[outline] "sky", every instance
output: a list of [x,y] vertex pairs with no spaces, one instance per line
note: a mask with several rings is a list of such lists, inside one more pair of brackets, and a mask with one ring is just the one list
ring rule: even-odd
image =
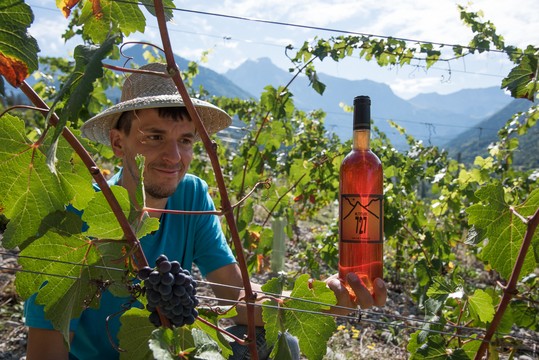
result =
[[[467,45],[474,34],[460,19],[457,4],[469,5],[469,9],[483,12],[483,19],[491,21],[507,44],[522,47],[529,45],[539,46],[539,21],[538,0],[521,0],[517,3],[507,0],[477,0],[473,2],[448,0],[206,0],[192,1],[174,0],[176,8],[189,11],[174,11],[174,20],[168,24],[173,49],[176,54],[190,60],[200,60],[203,53],[209,51],[206,63],[201,64],[221,74],[237,67],[247,60],[266,57],[285,71],[292,66],[285,53],[285,46],[291,45],[297,48],[316,37],[325,39],[342,34],[334,31],[317,30],[238,19],[243,18],[368,34],[437,43]],[[487,52],[442,64],[438,63],[427,71],[421,62],[410,66],[388,68],[360,59],[357,54],[340,62],[326,60],[315,64],[319,72],[352,80],[368,79],[389,85],[396,95],[406,100],[420,93],[452,93],[462,89],[498,86],[512,67],[503,53]],[[69,57],[73,48],[79,44],[75,41],[63,42],[61,36],[68,22],[57,8],[53,0],[25,0],[34,10],[35,20],[29,31],[37,40],[43,56],[56,56]],[[144,34],[134,33],[128,40],[142,40],[161,45],[156,22],[149,21]],[[232,16],[236,18],[197,13],[192,11]]]

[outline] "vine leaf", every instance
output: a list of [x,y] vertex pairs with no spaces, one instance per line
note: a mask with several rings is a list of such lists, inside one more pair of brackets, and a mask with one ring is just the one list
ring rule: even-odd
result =
[[[482,240],[489,240],[481,254],[483,260],[487,262],[506,279],[510,276],[519,253],[527,226],[515,212],[524,217],[531,216],[539,207],[539,190],[533,191],[525,202],[511,210],[510,206],[505,202],[503,186],[498,184],[484,187],[476,191],[476,196],[481,200],[480,204],[472,205],[466,210],[469,216],[469,223],[485,231],[481,231]],[[521,273],[525,275],[533,271],[537,265],[537,258],[531,251],[526,254]],[[535,234],[533,240],[533,248],[537,249],[539,245],[539,235]]]
[[[100,239],[121,239],[125,236],[115,215],[102,192],[98,192],[84,211],[82,218],[88,226],[88,236]],[[151,232],[159,229],[159,220],[148,216],[147,214],[135,209],[130,201],[128,193],[126,189],[120,186],[111,186],[111,191],[116,198],[126,218],[136,220],[131,223],[138,239]]]
[[464,350],[460,348],[454,349],[450,352],[447,351],[446,346],[445,339],[438,334],[429,336],[424,344],[418,339],[418,332],[411,334],[407,349],[411,355],[410,360],[436,359],[437,360],[469,360],[469,358]]
[[152,352],[148,346],[149,341],[155,328],[155,326],[148,320],[149,313],[147,310],[136,308],[134,307],[125,312],[120,318],[121,326],[118,335],[120,348],[124,350],[120,355],[120,360],[144,360],[153,358]]
[[[233,354],[232,349],[229,343],[222,333],[216,329],[200,321],[197,321],[190,327],[194,330],[198,329],[208,335],[220,348],[221,353],[225,358],[229,358]],[[228,307],[220,306],[221,310],[227,310],[223,314],[219,314],[210,309],[202,307],[198,308],[199,316],[217,326],[221,319],[231,318],[237,315],[236,307]]]
[[512,96],[516,98],[524,98],[533,101],[537,92],[537,90],[539,79],[537,78],[539,69],[538,68],[538,61],[536,56],[526,55],[518,65],[512,69],[506,78],[502,80],[502,88],[506,88],[510,91]]
[[145,17],[141,10],[137,2],[121,2],[109,0],[101,0],[99,3],[101,7],[96,9],[95,4],[99,2],[90,1],[86,1],[82,9],[78,25],[84,24],[83,31],[83,35],[91,39],[94,43],[99,44],[105,42],[109,33],[117,33],[121,31],[125,36],[137,31],[143,33],[146,25]]
[[[114,44],[119,36],[114,36],[109,36],[106,40],[100,47],[94,46],[86,46],[80,45],[76,47],[74,51],[75,67],[60,90],[51,108],[50,115],[54,108],[62,101],[67,98],[64,106],[61,111],[58,124],[57,123],[52,141],[54,145],[62,132],[68,120],[73,120],[78,118],[78,114],[84,103],[88,101],[93,90],[93,84],[95,80],[103,76],[102,61],[112,50]],[[51,146],[48,156],[48,165],[54,170],[54,162],[56,154],[56,146]]]
[[[164,13],[166,21],[170,21],[173,17],[173,10],[175,7],[173,0],[163,0]],[[154,2],[153,0],[141,0],[140,3],[143,4],[148,12],[154,16],[156,16]]]
[[[121,359],[135,360],[152,358],[167,359],[176,357],[170,357],[171,353],[182,351],[187,352],[196,352],[198,359],[220,359],[227,358],[232,354],[232,350],[222,333],[200,321],[196,321],[193,325],[166,331],[161,328],[156,330],[155,326],[148,320],[150,314],[146,309],[132,308],[121,316],[121,326],[118,336],[121,348],[126,351],[120,354]],[[232,309],[224,314],[217,314],[208,308],[199,308],[199,315],[216,325],[220,319],[233,317],[237,315],[236,309]],[[149,343],[151,351],[147,348]]]
[[468,296],[468,301],[470,313],[474,319],[478,320],[485,323],[489,322],[494,318],[495,311],[493,303],[492,298],[489,294],[484,291],[480,289],[476,289],[473,295]]
[[30,7],[22,1],[18,0],[3,0],[0,9],[0,73],[12,86],[17,87],[34,71],[38,69],[38,60],[37,53],[40,51],[36,40],[28,34],[27,30],[33,21],[34,17]]
[[120,253],[123,246],[122,242],[99,243],[90,240],[81,234],[69,234],[59,229],[49,231],[20,252],[19,262],[24,271],[17,274],[16,281],[17,290],[24,299],[37,292],[36,303],[44,305],[45,317],[50,320],[56,330],[62,333],[67,343],[69,338],[69,324],[71,319],[79,316],[86,307],[98,308],[101,292],[113,283],[117,285],[124,283],[124,271],[117,267],[111,268],[111,260]]
[[68,145],[63,142],[59,145],[62,149],[57,160],[62,164],[62,174],[53,174],[46,165],[45,156],[41,148],[28,140],[25,134],[24,122],[20,119],[6,113],[0,120],[0,171],[3,175],[0,179],[0,187],[4,190],[0,199],[0,209],[9,220],[4,236],[3,243],[6,248],[13,248],[24,244],[26,240],[36,235],[43,219],[52,213],[64,210],[65,206],[75,198],[79,204],[85,204],[92,195],[90,176],[86,170],[82,167],[80,159],[73,157],[73,152],[66,149]]
[[[283,301],[282,309],[263,307],[263,318],[265,322],[266,338],[269,343],[276,343],[279,332],[283,333],[287,331],[298,338],[301,351],[308,359],[322,359],[326,351],[326,343],[337,328],[334,318],[317,313],[329,310],[331,305],[336,304],[336,297],[323,281],[311,281],[308,274],[302,274],[295,282],[290,298]],[[271,280],[261,288],[264,292],[280,288],[277,278]],[[279,350],[278,346],[272,351],[276,354]]]

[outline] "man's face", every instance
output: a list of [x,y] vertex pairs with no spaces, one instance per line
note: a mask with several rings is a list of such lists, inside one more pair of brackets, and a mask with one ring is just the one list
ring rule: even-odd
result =
[[139,180],[139,174],[135,159],[136,154],[142,154],[145,158],[144,183],[147,201],[164,200],[171,196],[175,191],[178,184],[186,173],[192,160],[195,134],[195,128],[193,122],[186,119],[175,120],[168,117],[160,117],[158,111],[154,109],[137,110],[133,117],[129,136],[121,130],[113,129],[111,133],[111,143],[116,156],[122,157],[124,169],[122,177],[122,185],[133,194]]

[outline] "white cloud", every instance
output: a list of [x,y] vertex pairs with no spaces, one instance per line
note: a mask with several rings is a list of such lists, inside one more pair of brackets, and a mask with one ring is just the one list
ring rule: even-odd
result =
[[[466,4],[466,0],[359,0],[206,0],[198,2],[176,0],[175,4],[179,8],[296,24],[441,43],[466,45],[474,35],[460,20],[457,3]],[[241,64],[244,60],[268,57],[276,64],[286,70],[291,64],[286,57],[284,47],[289,44],[300,46],[305,41],[317,37],[328,38],[335,33],[198,14],[190,12],[176,11],[174,15],[174,21],[168,24],[173,48],[176,53],[191,60],[198,60],[204,51],[211,50],[207,66],[219,72],[224,72]],[[355,79],[366,78],[390,84],[394,90],[404,96],[426,91],[448,92],[457,90],[461,87],[483,87],[498,84],[508,71],[507,62],[498,54],[490,52],[468,57],[445,64],[441,62],[434,66],[441,69],[425,72],[419,68],[408,67],[391,69],[378,67],[374,62],[367,63],[355,57],[338,63],[328,60],[320,64],[319,71],[344,78]],[[470,10],[484,9],[484,20],[491,20],[508,44],[523,46],[536,43],[539,32],[539,11],[535,11],[537,0],[520,0],[517,7],[513,2],[502,0],[475,0]],[[50,0],[26,0],[29,5],[36,5],[36,22],[32,25],[31,32],[38,40],[43,55],[53,55],[64,56],[69,53],[60,36],[67,22]],[[133,34],[130,38],[154,42],[160,47],[161,41],[153,22],[148,26],[145,34]]]

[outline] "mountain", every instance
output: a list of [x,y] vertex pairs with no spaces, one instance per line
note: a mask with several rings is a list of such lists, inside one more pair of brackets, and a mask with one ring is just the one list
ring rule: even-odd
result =
[[[488,87],[490,88],[470,89],[466,89],[447,95],[442,95],[435,93],[430,93],[420,94],[408,100],[413,105],[420,108],[432,108],[434,106],[441,110],[453,112],[460,114],[467,114],[473,118],[482,120],[492,115],[501,108],[511,102],[512,98],[503,91],[496,87]],[[492,104],[497,104],[502,105],[493,107]]]
[[[372,102],[372,115],[375,125],[391,139],[396,148],[406,148],[405,138],[388,124],[388,120],[392,120],[406,129],[408,133],[428,144],[443,146],[451,146],[449,141],[467,132],[477,133],[477,127],[480,122],[504,108],[513,99],[496,87],[481,89],[468,89],[446,95],[441,95],[432,93],[419,95],[409,100],[405,100],[395,95],[388,85],[366,80],[349,80],[319,73],[319,78],[327,87],[322,97],[309,86],[309,80],[304,76],[296,77],[291,86],[296,107],[305,111],[322,108],[326,113],[326,127],[328,131],[336,133],[343,141],[352,138],[352,115],[341,110],[340,103],[351,105],[356,95],[370,95]],[[203,66],[199,66],[199,73],[194,80],[194,89],[201,85],[212,95],[245,99],[259,97],[266,85],[284,86],[292,79],[293,74],[277,67],[267,58],[248,60],[238,67],[221,74]],[[140,45],[124,50],[125,55],[133,57],[134,63],[141,64],[148,62],[143,58],[144,48]],[[181,69],[187,69],[188,61],[176,55],[176,60]],[[109,92],[109,98],[116,102],[119,97],[120,89]],[[108,64],[123,65],[123,60],[114,61],[106,60]]]
[[[193,79],[193,89],[198,89],[201,85],[210,95],[221,96],[225,96],[233,98],[247,99],[252,97],[252,95],[225,77],[214,71],[206,67],[198,65],[199,74]],[[134,45],[123,51],[124,55],[133,58],[132,62],[139,65],[145,64],[148,62],[143,55],[146,50],[142,45]],[[189,60],[176,55],[174,57],[179,68],[183,70],[188,68]],[[122,66],[125,60],[124,57],[120,60],[113,61],[107,60],[105,62],[113,65]]]
[[[319,78],[327,87],[322,97],[309,86],[309,80],[303,75],[295,79],[290,88],[293,94],[296,107],[303,110],[322,109],[327,113],[326,127],[344,140],[351,138],[352,132],[352,115],[344,112],[338,104],[342,103],[351,105],[356,95],[370,95],[372,102],[371,111],[375,126],[388,135],[396,147],[406,146],[404,137],[389,125],[387,120],[392,120],[406,129],[409,134],[428,143],[442,145],[466,128],[472,127],[486,117],[501,109],[511,101],[511,97],[505,94],[501,89],[494,87],[482,89],[464,90],[449,95],[429,94],[419,95],[407,101],[395,95],[389,86],[368,80],[348,80],[320,73]],[[237,68],[227,71],[224,75],[234,83],[252,94],[260,95],[266,85],[270,84],[275,87],[288,84],[293,75],[277,67],[267,58],[248,60]]]
[[[477,129],[467,130],[444,145],[451,156],[458,159],[464,163],[473,163],[476,156],[488,157],[488,146],[497,139],[498,130],[502,128],[513,115],[519,112],[525,112],[534,104],[529,101],[522,99],[515,99],[501,110],[476,125]],[[514,156],[514,165],[527,168],[531,168],[539,166],[539,154],[537,150],[539,147],[539,128],[535,125],[526,135],[519,137],[519,147]]]

